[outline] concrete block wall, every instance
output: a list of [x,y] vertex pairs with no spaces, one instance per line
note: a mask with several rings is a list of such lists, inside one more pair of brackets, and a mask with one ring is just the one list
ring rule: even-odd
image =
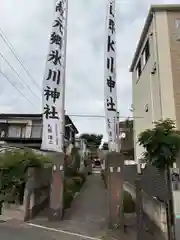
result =
[[[145,228],[150,228],[150,232],[152,228],[152,232],[154,231],[156,236],[157,236],[161,237],[158,239],[167,239],[167,220],[166,209],[165,204],[160,202],[156,199],[153,198],[147,194],[142,190],[141,189],[140,195],[141,193],[141,197],[142,205],[141,203],[143,215],[143,220],[144,224],[146,224]],[[132,198],[135,200],[137,199],[135,186],[134,186],[128,182],[125,181],[123,185],[124,190],[131,194]]]
[[25,221],[30,219],[34,217],[35,216],[48,205],[49,201],[50,189],[51,179],[52,171],[51,173],[51,168],[44,169],[36,168],[29,168],[28,171],[28,176],[26,185],[25,189],[24,200],[24,219]]
[[167,235],[167,222],[166,207],[164,203],[162,203],[155,199],[151,199],[153,198],[149,196],[143,191],[142,192],[142,206],[144,211],[155,224],[162,232],[165,238]]
[[26,221],[34,217],[35,216],[48,205],[49,201],[50,188],[51,180],[51,168],[44,169],[36,168],[29,168],[27,172],[27,180],[24,192],[24,198],[23,205],[16,204],[12,204],[4,203],[3,206],[2,211],[2,215],[6,218],[14,218]]

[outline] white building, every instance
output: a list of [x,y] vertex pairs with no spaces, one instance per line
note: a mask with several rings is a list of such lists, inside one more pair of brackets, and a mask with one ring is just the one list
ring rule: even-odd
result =
[[134,141],[135,157],[136,161],[142,157],[143,149],[138,145],[137,140],[138,135],[147,128],[152,128],[155,120],[170,118],[175,121],[178,129],[180,129],[180,5],[153,5],[150,9],[133,59],[130,70],[132,73],[132,82],[134,129]]

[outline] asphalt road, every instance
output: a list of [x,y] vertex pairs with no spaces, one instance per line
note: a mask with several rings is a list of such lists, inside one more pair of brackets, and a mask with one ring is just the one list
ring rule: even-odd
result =
[[0,223],[0,239],[7,240],[82,240],[84,239],[83,237],[68,235],[70,234],[61,233],[47,230],[41,229],[34,227],[28,226],[28,224],[21,223],[8,221],[9,222],[4,223]]

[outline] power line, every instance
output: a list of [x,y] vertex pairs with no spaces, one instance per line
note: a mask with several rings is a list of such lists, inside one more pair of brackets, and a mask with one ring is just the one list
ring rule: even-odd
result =
[[[82,118],[86,117],[90,118],[89,117],[95,118],[93,117],[98,118],[99,117],[104,119],[105,117],[106,116],[102,116],[98,115],[100,116],[96,115],[78,115],[66,114],[67,116],[72,117],[74,116],[79,117],[84,117]],[[36,126],[43,127],[43,123],[36,123],[32,124],[27,125],[29,126]],[[126,117],[124,116],[123,118],[127,119],[131,119],[129,118],[134,119],[133,117]],[[144,118],[142,117],[135,117],[138,118]]]
[[8,75],[5,75],[0,69],[0,72],[6,80],[10,83],[11,83],[12,86],[26,99],[31,105],[36,106],[25,96],[27,95],[23,95],[25,94],[19,90],[16,86],[14,82],[10,80],[11,79],[6,76]]
[[5,34],[4,33],[0,27],[0,36],[6,44],[16,59],[24,70],[31,80],[41,92],[41,88],[40,87],[33,78],[26,67],[24,65],[22,61],[19,56],[10,42],[7,38]]
[[8,65],[15,73],[21,81],[24,85],[25,83],[25,85],[30,91],[33,95],[39,99],[39,97],[33,92],[29,86],[23,79],[15,69],[4,56],[1,52],[0,55],[2,58]]
[[[90,118],[106,118],[106,116],[102,115],[95,115],[81,114],[66,114],[71,117],[75,117]],[[119,116],[120,119],[137,119],[141,118],[141,119],[145,117],[137,117],[123,116]]]

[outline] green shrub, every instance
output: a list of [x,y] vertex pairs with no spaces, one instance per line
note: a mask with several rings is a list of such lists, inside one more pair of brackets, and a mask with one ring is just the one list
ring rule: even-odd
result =
[[75,176],[78,177],[80,177],[82,180],[82,184],[86,181],[86,177],[83,173],[79,172],[76,172]]
[[132,197],[128,192],[124,191],[124,197],[123,202],[124,212],[127,213],[134,213],[135,211],[135,203],[132,198]]
[[71,167],[73,166],[67,166],[65,169],[65,176],[67,177],[71,177],[75,175],[76,173],[76,171]]
[[73,188],[72,187],[74,183],[73,179],[72,178],[68,178],[66,177],[64,181],[64,188],[65,190],[69,190]]
[[71,191],[67,191],[65,192],[64,193],[64,200],[63,198],[64,205],[64,209],[70,208],[71,206],[71,204],[73,200],[74,195],[73,194]]
[[66,177],[64,181],[64,209],[70,208],[71,204],[76,193],[79,192],[85,180],[85,179],[84,175],[80,173],[76,173],[75,176],[71,177]]
[[14,149],[16,150],[7,151],[3,153],[1,153],[0,158],[0,201],[6,201],[13,202],[18,199],[19,199],[20,202],[22,198],[22,192],[25,190],[23,189],[25,184],[27,175],[26,176],[26,171],[28,167],[41,167],[39,168],[45,167],[51,163],[51,160],[45,156],[38,154],[34,153],[32,150],[28,149]]
[[74,176],[76,177],[72,177],[72,181],[73,180],[75,185],[80,186],[82,185],[83,179],[79,176]]

